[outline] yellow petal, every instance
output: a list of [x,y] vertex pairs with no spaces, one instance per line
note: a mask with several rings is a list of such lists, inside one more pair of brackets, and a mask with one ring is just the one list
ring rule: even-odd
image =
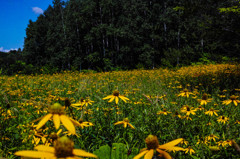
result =
[[112,102],[115,98],[115,96],[114,96],[107,102]]
[[144,159],[152,159],[152,158],[154,154],[154,150],[152,149],[150,149],[149,152],[148,151],[144,157]]
[[52,116],[52,114],[47,114],[47,115],[42,118],[42,119],[38,124],[36,128],[37,130],[41,128]]
[[103,100],[115,97],[112,95],[110,95],[104,98],[103,99]]
[[76,156],[74,156],[72,157],[66,157],[66,159],[84,159]]
[[163,159],[172,159],[172,157],[166,152],[159,149],[155,149],[161,154],[161,156],[165,158]]
[[77,149],[73,149],[73,154],[78,156],[89,157],[97,158],[97,156],[91,153],[87,152],[83,150]]
[[234,100],[233,102],[236,107],[238,105],[237,101]]
[[73,124],[69,118],[65,115],[60,115],[60,119],[64,126],[73,134],[77,133],[75,132],[75,128]]
[[53,153],[45,152],[31,151],[18,151],[14,154],[17,156],[20,156],[32,158],[45,158],[54,157],[54,154]]
[[123,96],[119,96],[124,102],[128,102],[125,100],[130,100],[128,98]]
[[132,129],[136,129],[135,128],[132,124],[128,123],[128,124]]
[[116,125],[123,124],[125,122],[123,121],[119,121],[113,124]]
[[133,158],[134,159],[139,159],[150,150],[146,150],[144,151],[143,151]]
[[119,100],[118,96],[117,98],[116,96],[115,99],[116,104],[118,104]]
[[122,123],[124,124],[124,128],[128,127],[127,126],[127,122]]
[[77,126],[81,126],[81,124],[77,121],[69,117],[69,118],[73,124]]
[[60,118],[58,114],[54,114],[53,116],[53,120],[55,128],[58,129],[60,126]]
[[39,151],[42,151],[52,153],[56,152],[55,151],[54,147],[51,147],[43,145],[40,145],[33,148]]
[[179,139],[174,140],[163,145],[160,145],[159,147],[160,149],[173,150],[173,147],[183,141],[183,138],[179,138]]

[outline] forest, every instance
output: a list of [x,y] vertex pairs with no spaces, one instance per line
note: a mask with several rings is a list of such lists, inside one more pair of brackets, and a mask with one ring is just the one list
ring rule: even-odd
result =
[[58,0],[53,0],[53,3],[38,17],[36,21],[29,20],[24,41],[24,48],[17,51],[12,51],[8,53],[0,53],[1,68],[0,73],[8,74],[21,73],[30,74],[34,72],[45,73],[67,70],[92,70],[99,71],[124,70],[144,68],[145,69],[151,69],[161,67],[169,67],[182,66],[200,63],[218,63],[239,61],[240,41],[240,5],[239,0],[210,0],[206,1],[180,0],[79,0],[70,0],[66,1]]

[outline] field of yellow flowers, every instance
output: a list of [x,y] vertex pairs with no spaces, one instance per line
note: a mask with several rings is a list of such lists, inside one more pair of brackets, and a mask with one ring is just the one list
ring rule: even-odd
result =
[[137,159],[168,158],[191,159],[240,158],[240,108],[240,64],[212,64],[210,65],[201,65],[170,69],[140,70],[93,73],[66,72],[49,75],[28,75],[0,76],[0,157],[15,158],[19,156],[37,158],[43,157],[50,158],[89,158],[110,159]]

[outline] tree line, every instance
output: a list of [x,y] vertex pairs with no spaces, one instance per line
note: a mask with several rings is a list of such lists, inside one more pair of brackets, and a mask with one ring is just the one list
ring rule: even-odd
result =
[[21,60],[27,64],[36,67],[42,67],[57,68],[57,70],[76,70],[91,69],[99,71],[105,71],[116,69],[153,68],[164,66],[176,66],[187,65],[196,62],[221,61],[224,59],[239,59],[240,55],[240,25],[239,0],[210,0],[206,1],[188,0],[70,0],[66,1],[58,0],[53,0],[53,5],[48,7],[34,22],[30,20],[26,30],[26,36],[24,42],[24,47],[21,54]]

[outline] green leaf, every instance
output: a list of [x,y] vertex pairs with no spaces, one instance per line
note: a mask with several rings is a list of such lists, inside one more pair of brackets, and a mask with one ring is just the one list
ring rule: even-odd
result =
[[113,143],[112,147],[111,147],[108,145],[101,146],[100,148],[93,152],[93,153],[99,157],[99,159],[126,159],[127,157],[127,148],[125,144],[121,143]]

